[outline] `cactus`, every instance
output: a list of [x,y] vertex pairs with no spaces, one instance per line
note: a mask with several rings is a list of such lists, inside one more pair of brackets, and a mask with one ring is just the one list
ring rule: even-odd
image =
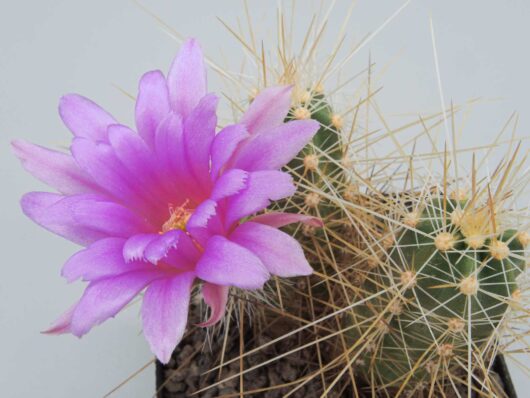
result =
[[[362,318],[375,313],[385,314],[379,321],[378,329],[381,339],[376,352],[367,352],[360,372],[368,381],[375,377],[382,385],[399,385],[407,380],[428,380],[432,365],[442,356],[449,364],[453,357],[463,356],[461,363],[466,363],[468,344],[479,347],[489,343],[503,318],[512,299],[517,299],[519,292],[516,279],[525,269],[524,247],[528,242],[528,234],[509,229],[499,234],[492,230],[489,208],[474,209],[470,201],[439,198],[429,198],[423,211],[413,210],[403,216],[404,228],[396,233],[396,242],[388,249],[386,261],[392,264],[391,273],[378,273],[374,279],[367,278],[363,288],[371,294],[383,289],[386,293],[370,304],[371,308],[357,308],[358,316]],[[359,338],[366,328],[355,328],[350,335],[353,341]],[[453,359],[453,365],[459,359]]]

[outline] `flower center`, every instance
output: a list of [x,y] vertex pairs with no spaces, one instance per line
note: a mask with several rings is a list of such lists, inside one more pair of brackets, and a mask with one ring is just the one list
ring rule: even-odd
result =
[[192,214],[192,210],[188,209],[189,200],[185,200],[183,204],[177,207],[173,207],[173,205],[169,204],[169,213],[170,215],[168,220],[163,223],[160,233],[164,233],[173,230],[185,230],[188,221]]

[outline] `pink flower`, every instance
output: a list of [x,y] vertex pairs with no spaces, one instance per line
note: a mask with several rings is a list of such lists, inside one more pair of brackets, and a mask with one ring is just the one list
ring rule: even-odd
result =
[[166,77],[159,71],[148,72],[141,78],[136,105],[136,132],[121,124],[91,101],[78,95],[66,95],[60,100],[59,111],[62,119],[74,136],[69,155],[20,141],[13,142],[14,150],[28,172],[56,189],[60,193],[34,192],[26,194],[20,201],[25,214],[45,229],[86,247],[69,258],[61,273],[69,282],[79,279],[89,282],[84,294],[47,332],[52,333],[70,332],[80,337],[96,325],[115,315],[145,289],[142,307],[143,332],[155,355],[163,362],[167,362],[186,329],[191,287],[195,280],[201,280],[204,300],[211,308],[211,318],[201,326],[211,325],[223,317],[229,286],[247,289],[260,289],[272,274],[284,277],[310,274],[311,270],[298,243],[277,228],[290,223],[300,221],[318,225],[320,221],[299,215],[281,213],[253,216],[274,201],[293,195],[295,188],[288,174],[279,170],[308,143],[319,127],[315,121],[283,122],[289,109],[291,89],[287,86],[265,89],[254,101],[239,124],[227,126],[216,134],[216,115],[217,97],[206,93],[206,73],[201,49],[193,39],[184,44]]

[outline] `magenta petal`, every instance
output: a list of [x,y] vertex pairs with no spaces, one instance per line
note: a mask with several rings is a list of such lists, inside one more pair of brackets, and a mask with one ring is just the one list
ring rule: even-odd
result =
[[160,71],[151,71],[143,75],[140,81],[138,95],[136,103],[135,114],[136,124],[139,134],[149,146],[153,147],[154,143],[156,130],[161,121],[166,117],[170,110],[169,99],[169,95],[165,77]]
[[111,146],[106,143],[96,143],[88,139],[81,138],[77,138],[72,141],[71,151],[76,161],[84,172],[91,176],[94,181],[104,190],[118,197],[126,198],[130,194],[134,194],[131,187],[124,182],[123,173],[127,173],[124,167],[117,158]]
[[88,138],[94,141],[100,140],[105,142],[107,138],[107,127],[112,124],[116,123],[115,119],[108,113],[90,100],[82,96],[75,94],[70,94],[62,97],[59,104],[59,113],[64,123],[76,137],[81,137]]
[[141,218],[122,205],[109,201],[95,195],[80,195],[69,197],[65,199],[65,204],[72,213],[75,220],[78,224],[86,226],[102,232],[109,236],[122,237],[126,238],[134,234],[152,230],[152,227]]
[[181,270],[189,270],[194,269],[196,263],[200,257],[201,253],[198,248],[195,241],[187,233],[182,233],[179,238],[178,245],[169,251],[164,259],[163,263],[172,266]]
[[74,157],[82,169],[87,172],[100,187],[122,203],[126,203],[131,208],[142,213],[149,214],[155,208],[158,201],[156,196],[145,190],[146,187],[142,185],[137,176],[123,164],[117,156],[112,146],[106,143],[96,143],[86,139],[80,138],[75,138],[71,148]]
[[12,141],[12,147],[16,155],[20,160],[25,170],[40,180],[64,194],[72,194],[83,193],[97,190],[95,184],[91,181],[90,177],[81,170],[70,154],[52,150],[20,140]]
[[[182,119],[180,115],[174,113],[170,113],[166,117],[160,124],[156,132],[155,143],[155,152],[157,157],[157,161],[161,164],[162,168],[169,174],[175,172],[178,167],[181,163],[176,162],[185,162],[185,157]],[[185,172],[189,172],[189,170],[180,170],[181,173]]]
[[116,124],[109,126],[108,130],[109,140],[111,146],[117,158],[123,165],[142,185],[147,184],[153,184],[157,182],[157,177],[155,173],[156,167],[156,159],[150,149],[142,138],[132,130],[125,126]]
[[157,279],[168,276],[166,274],[153,270],[148,271],[133,271],[103,279],[98,280],[90,283],[80,300],[73,314],[71,322],[71,332],[76,336],[80,337],[88,332],[92,327],[102,323],[107,319],[113,317],[122,309],[150,283]]
[[210,237],[211,236],[222,232],[222,226],[217,213],[217,204],[215,201],[208,199],[203,202],[197,207],[188,221],[186,227],[187,231],[202,245],[205,245]]
[[225,313],[226,306],[228,299],[229,286],[218,285],[205,282],[202,287],[202,293],[204,300],[211,310],[210,318],[206,321],[198,324],[197,326],[202,327],[208,327],[215,324],[220,321],[223,317]]
[[144,255],[147,261],[151,262],[153,264],[157,264],[160,260],[166,256],[170,249],[177,247],[180,237],[184,233],[180,230],[170,230],[160,235],[155,239],[150,242],[146,247]]
[[319,128],[319,123],[313,120],[296,120],[271,129],[261,134],[255,135],[245,143],[237,153],[235,161],[231,162],[231,167],[238,168],[249,171],[264,170],[273,170],[282,168],[300,152],[312,138]]
[[185,117],[189,114],[194,107],[198,104],[200,99],[206,94],[206,70],[202,52],[197,42],[193,39],[188,39],[182,46],[172,65],[168,74],[167,81],[171,105],[173,110]]
[[147,234],[140,234],[132,236],[128,239],[123,247],[123,258],[127,261],[133,261],[137,260],[148,261],[153,264],[155,264],[160,260],[167,255],[170,250],[176,247],[180,238],[183,234],[182,231],[171,230],[162,234],[157,233]]
[[55,321],[53,323],[50,327],[42,332],[44,334],[56,334],[54,335],[61,334],[70,333],[71,331],[70,329],[72,317],[75,309],[77,305],[77,303],[73,305],[66,311]]
[[258,171],[249,173],[247,184],[247,188],[241,192],[227,199],[228,205],[226,213],[225,225],[229,227],[239,220],[256,212],[264,209],[269,206],[272,200],[278,200],[292,195],[296,189],[289,174],[278,171]]
[[248,249],[258,256],[271,274],[283,277],[309,275],[313,272],[306,259],[300,244],[293,238],[287,234],[275,228],[266,225],[250,222],[245,222],[236,228],[229,238],[236,243]]
[[157,129],[155,143],[155,150],[158,163],[162,169],[164,181],[169,184],[173,184],[174,199],[176,203],[180,203],[187,199],[194,201],[200,201],[204,195],[196,190],[197,183],[192,174],[185,149],[182,119],[178,114],[170,113],[161,123]]
[[123,257],[127,262],[132,261],[145,260],[144,254],[146,248],[151,242],[155,240],[159,237],[159,233],[150,233],[148,234],[139,234],[131,236],[125,243],[123,247]]
[[210,187],[209,169],[210,171],[210,148],[215,135],[215,131],[217,123],[216,108],[218,103],[218,99],[214,94],[209,94],[202,98],[198,104],[191,112],[184,122],[184,142],[188,164],[191,171],[198,183],[206,193]]
[[222,175],[215,183],[213,190],[211,194],[211,199],[217,201],[222,199],[233,195],[239,192],[244,189],[247,185],[248,173],[245,171],[237,169],[232,169],[222,174]]
[[[131,199],[135,197],[138,204],[137,206],[143,214],[157,223],[163,222],[167,217],[167,197],[175,198],[169,192],[167,185],[163,183],[160,173],[157,160],[154,154],[140,136],[126,126],[120,125],[113,125],[108,128],[109,136],[109,141],[115,156],[121,165],[117,166],[123,179],[134,182],[122,188],[126,190],[130,189],[134,191],[134,195],[130,195],[127,199]],[[113,162],[113,156],[109,155],[109,163]],[[123,197],[122,192],[118,192],[119,197]],[[119,177],[116,173],[114,176]]]
[[235,286],[246,289],[257,289],[262,288],[264,283],[269,279],[269,274],[267,270],[260,259],[249,250],[219,235],[210,238],[203,254],[196,267],[197,276],[203,280],[215,284],[229,286]]
[[152,351],[161,362],[165,364],[169,362],[172,352],[181,339],[185,331],[187,323],[191,287],[195,277],[193,273],[187,272],[171,278],[154,281],[147,289],[143,299],[142,310],[143,333],[149,344]]
[[81,277],[85,281],[92,281],[106,277],[134,270],[149,269],[150,265],[144,263],[134,262],[126,263],[122,254],[125,239],[121,238],[106,238],[93,243],[89,247],[74,254],[65,264],[62,269],[61,275],[66,278],[69,283]]
[[300,222],[310,226],[317,227],[322,227],[323,223],[321,219],[314,217],[300,214],[277,212],[269,212],[271,213],[262,214],[255,217],[250,220],[255,223],[259,223],[271,226],[272,227],[279,228],[293,223]]
[[66,197],[55,194],[40,192],[32,192],[27,194],[22,198],[21,203],[24,213],[34,221],[48,230],[82,245],[89,244],[96,240],[108,237],[127,237],[133,234],[145,232],[150,227],[145,222],[133,214],[130,210],[113,202],[109,202],[97,195],[78,195]]
[[36,223],[48,230],[54,233],[81,245],[87,245],[99,239],[106,237],[105,233],[85,226],[79,225],[75,219],[73,213],[68,204],[71,200],[67,197],[57,194],[42,192],[31,192],[24,195],[21,200],[21,206],[25,214]]
[[240,124],[235,124],[223,128],[214,138],[211,149],[211,176],[214,181],[217,178],[225,165],[235,152],[237,147],[241,142],[249,137],[249,135],[244,125]]
[[264,89],[259,93],[243,116],[240,122],[247,126],[248,131],[253,134],[257,134],[261,132],[267,131],[281,124],[287,116],[291,102],[291,96],[292,86],[278,86]]

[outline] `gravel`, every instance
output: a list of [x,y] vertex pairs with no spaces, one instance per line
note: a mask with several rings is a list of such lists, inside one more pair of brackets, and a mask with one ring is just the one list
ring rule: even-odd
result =
[[[216,383],[219,379],[219,371],[203,374],[217,365],[218,361],[217,355],[222,351],[223,337],[213,340],[210,344],[206,344],[206,333],[202,330],[196,329],[188,337],[184,338],[175,351],[169,363],[165,367],[157,362],[158,384],[164,383],[163,387],[158,394],[158,398],[180,398],[189,397],[195,392]],[[314,362],[314,351],[306,349],[245,374],[243,378],[244,391],[251,391],[286,383],[292,382],[316,370],[318,366]],[[222,378],[234,377],[219,385],[195,395],[203,398],[230,396],[238,397],[240,389],[239,366],[239,360],[223,367]],[[291,349],[299,344],[298,337],[294,336],[244,358],[244,369],[248,369]],[[321,379],[317,377],[290,396],[296,398],[318,398],[322,391]],[[239,335],[232,335],[228,337],[225,358],[225,362],[239,356]],[[294,388],[271,389],[254,393],[250,397],[279,398]],[[252,336],[248,336],[247,351],[264,343],[271,340],[271,336],[261,335],[258,343],[253,342]]]

